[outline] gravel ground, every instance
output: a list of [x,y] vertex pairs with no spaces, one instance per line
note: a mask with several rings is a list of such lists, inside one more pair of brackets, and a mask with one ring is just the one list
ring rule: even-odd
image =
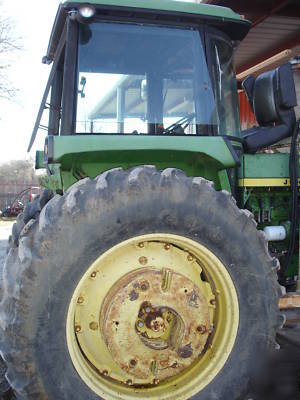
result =
[[0,220],[0,268],[2,268],[6,255],[7,241],[9,236],[11,232],[12,226],[15,221],[4,221]]

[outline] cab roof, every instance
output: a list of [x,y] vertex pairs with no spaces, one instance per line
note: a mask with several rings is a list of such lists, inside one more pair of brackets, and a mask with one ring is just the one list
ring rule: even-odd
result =
[[189,14],[204,15],[229,19],[238,20],[242,20],[241,16],[230,9],[226,7],[218,6],[213,6],[199,3],[170,0],[99,0],[92,0],[88,1],[80,0],[66,0],[61,3],[67,5],[78,4],[90,4],[101,7],[102,6],[110,6],[117,7],[143,9],[161,11],[182,13]]
[[148,20],[153,23],[159,24],[160,21],[175,23],[177,22],[187,24],[197,24],[205,22],[227,33],[232,40],[242,40],[246,35],[250,29],[251,23],[238,14],[226,7],[216,6],[192,2],[187,2],[171,0],[89,0],[88,2],[83,0],[63,0],[58,9],[51,35],[46,58],[48,62],[52,61],[69,11],[80,8],[83,5],[93,5],[96,9],[97,16],[101,17],[105,17],[109,15],[110,19],[116,17],[116,20],[121,17],[130,19],[133,18],[138,19]]

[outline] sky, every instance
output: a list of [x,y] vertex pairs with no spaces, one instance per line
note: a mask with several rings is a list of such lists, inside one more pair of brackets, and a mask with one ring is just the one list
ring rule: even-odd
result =
[[27,153],[27,148],[51,67],[43,64],[41,61],[46,52],[52,27],[60,0],[0,0],[0,15],[12,19],[14,24],[14,37],[19,38],[18,42],[22,48],[7,60],[12,65],[8,71],[8,77],[12,83],[18,90],[17,98],[13,101],[6,101],[0,100],[0,164],[12,160],[34,158],[36,149],[43,149],[45,133],[39,131],[37,139],[30,153]]
[[46,52],[51,31],[54,20],[59,3],[59,0],[2,0],[0,3],[0,12],[2,17],[9,17],[14,23],[14,37],[19,38],[18,42],[22,48],[21,50],[16,52],[9,60],[11,67],[8,71],[8,77],[13,84],[18,90],[17,97],[14,102],[8,101],[0,101],[0,163],[15,159],[34,158],[36,148],[43,149],[44,134],[39,131],[39,137],[40,139],[34,147],[30,154],[26,152],[29,141],[39,107],[41,100],[47,81],[51,66],[44,65],[41,61]]

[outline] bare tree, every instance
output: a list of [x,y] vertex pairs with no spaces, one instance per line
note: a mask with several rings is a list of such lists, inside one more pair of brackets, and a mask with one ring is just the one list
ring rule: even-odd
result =
[[26,182],[34,183],[38,183],[37,176],[35,172],[33,160],[13,160],[6,163],[0,164],[0,185],[15,182],[23,183]]
[[15,51],[21,49],[18,43],[19,39],[15,37],[14,32],[14,25],[11,19],[1,17],[1,8],[0,10],[0,98],[11,99],[15,97],[17,91],[7,77],[7,73],[10,66],[10,57]]

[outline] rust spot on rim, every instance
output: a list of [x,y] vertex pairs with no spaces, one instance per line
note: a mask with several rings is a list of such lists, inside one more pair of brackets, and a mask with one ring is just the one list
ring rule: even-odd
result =
[[139,295],[136,291],[132,290],[129,295],[130,301],[134,301],[138,299]]
[[178,355],[182,358],[187,359],[185,358],[190,358],[192,356],[193,352],[190,342],[189,344],[183,347],[180,347],[178,350]]
[[207,327],[204,325],[200,325],[198,326],[197,327],[197,332],[199,332],[201,334],[205,334],[207,331]]
[[138,362],[134,359],[131,359],[129,363],[131,367],[135,367],[137,363]]

